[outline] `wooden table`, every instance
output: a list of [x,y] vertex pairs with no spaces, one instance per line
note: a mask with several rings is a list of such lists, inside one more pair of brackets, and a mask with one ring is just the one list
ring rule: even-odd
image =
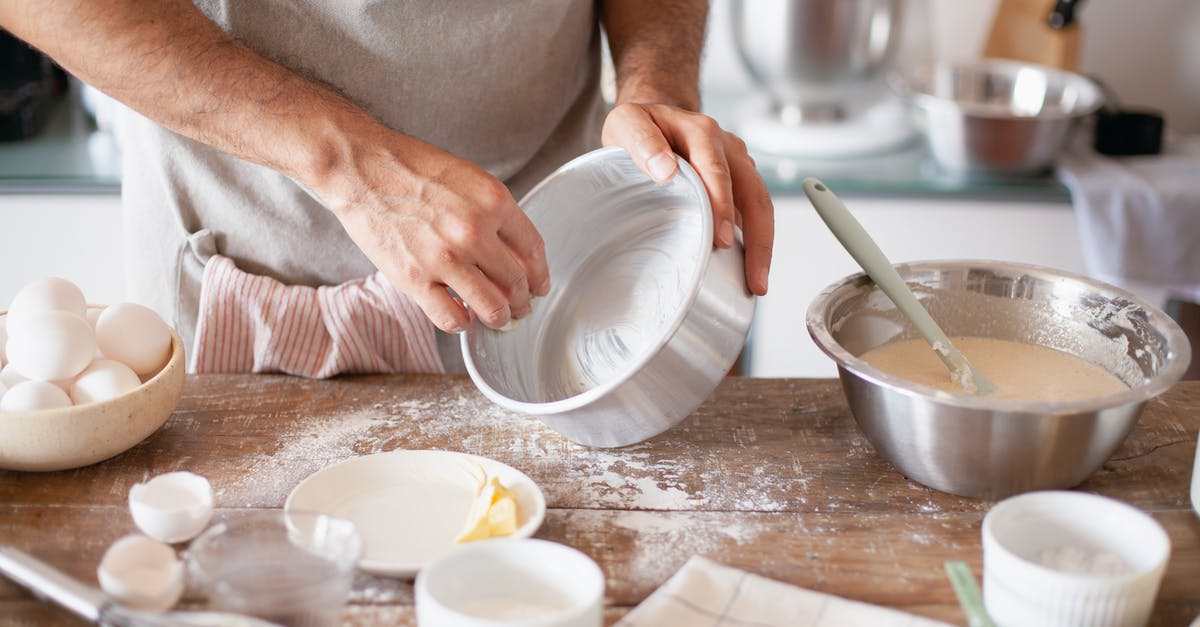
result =
[[[107,462],[78,470],[44,474],[0,472],[0,541],[26,549],[84,580],[95,582],[95,567],[109,543],[134,529],[125,504],[129,487],[153,475],[186,468],[213,481],[218,508],[279,508],[296,483],[319,468],[352,456],[403,448],[465,451],[497,459],[523,470],[544,488],[550,509],[538,536],[578,547],[600,563],[607,577],[606,615],[610,624],[640,602],[694,554],[793,584],[962,624],[965,620],[943,573],[943,561],[962,558],[981,574],[980,522],[991,503],[947,495],[906,480],[877,456],[855,425],[835,380],[776,380],[729,378],[699,410],[669,432],[642,444],[617,450],[591,450],[568,442],[533,419],[505,412],[483,398],[466,377],[431,376],[357,377],[321,382],[281,376],[209,376],[189,377],[180,406],[162,430],[132,450]],[[1148,405],[1140,422],[1118,452],[1080,489],[1112,496],[1148,511],[1165,527],[1174,545],[1152,623],[1183,626],[1200,613],[1200,522],[1188,502],[1188,488],[1200,419],[1200,382],[1184,382]],[[345,618],[348,624],[414,624],[411,583],[359,574]],[[70,624],[68,614],[36,601],[12,584],[0,581],[0,625]]]

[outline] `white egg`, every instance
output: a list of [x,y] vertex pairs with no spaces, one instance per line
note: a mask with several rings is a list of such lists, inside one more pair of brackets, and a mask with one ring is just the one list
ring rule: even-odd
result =
[[[96,324],[96,323],[103,308],[95,307],[88,307],[86,314],[86,318],[94,333]],[[97,359],[105,358],[97,343],[97,347],[94,358]]]
[[18,383],[30,380],[17,371],[17,369],[10,364],[8,364],[2,369],[0,369],[0,382],[10,389]]
[[0,399],[0,412],[20,412],[71,407],[71,401],[68,395],[60,388],[52,383],[44,381],[25,381],[12,386]]
[[96,402],[119,396],[140,386],[140,379],[129,367],[117,361],[105,359],[96,359],[71,383],[69,394],[74,404],[79,405]]
[[199,534],[209,522],[213,512],[213,497],[210,483],[204,477],[184,471],[163,474],[132,487],[129,494],[129,505],[134,522],[141,531],[152,538],[171,543],[187,541]]
[[30,379],[49,381],[73,378],[91,362],[95,354],[96,342],[94,334],[84,318],[61,311],[47,311],[33,314],[22,320],[20,326],[12,328],[7,348],[9,361],[21,374]]
[[0,401],[2,401],[3,397],[4,396],[8,389],[6,385],[4,383],[0,382]]
[[106,308],[101,313],[96,323],[96,335],[99,348],[104,356],[124,363],[142,377],[157,373],[167,361],[170,355],[172,338],[170,329],[152,309],[133,303],[120,303]]
[[8,309],[8,316],[11,323],[9,331],[14,331],[11,327],[21,324],[29,315],[50,311],[64,311],[86,319],[86,301],[82,292],[73,282],[57,277],[48,277],[31,282],[20,289],[14,297]]
[[135,609],[154,612],[167,610],[176,604],[184,590],[184,566],[170,546],[139,534],[130,534],[116,541],[105,553],[97,569],[98,580],[102,589],[121,604]]

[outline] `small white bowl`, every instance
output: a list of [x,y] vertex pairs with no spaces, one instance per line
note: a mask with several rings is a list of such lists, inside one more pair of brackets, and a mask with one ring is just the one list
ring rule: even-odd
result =
[[185,375],[184,349],[178,334],[172,331],[172,353],[166,365],[156,374],[136,388],[124,394],[98,402],[75,406],[37,411],[0,413],[0,469],[24,471],[53,471],[83,467],[115,456],[133,447],[159,429],[171,415],[181,396]]
[[416,578],[415,589],[417,620],[422,627],[597,627],[602,624],[603,574],[598,565],[585,554],[568,546],[538,539],[493,539],[471,543],[447,553],[422,570]]
[[[1120,501],[1088,493],[1065,491],[1041,491],[1014,496],[995,505],[985,517],[982,529],[984,560],[984,603],[992,619],[1000,627],[1088,625],[1092,627],[1133,627],[1147,624],[1170,553],[1170,540],[1160,524],[1147,514]],[[1050,552],[1064,552],[1099,557],[1094,562],[1123,561],[1127,572],[1116,574],[1058,570],[1039,562]]]

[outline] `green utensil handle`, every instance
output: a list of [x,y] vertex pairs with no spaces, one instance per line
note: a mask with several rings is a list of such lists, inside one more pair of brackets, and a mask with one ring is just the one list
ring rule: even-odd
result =
[[991,386],[972,370],[960,351],[954,347],[944,332],[919,302],[879,247],[833,192],[818,179],[806,178],[803,182],[803,189],[819,215],[843,246],[881,289],[914,325],[959,381],[973,381],[976,393],[985,393]]

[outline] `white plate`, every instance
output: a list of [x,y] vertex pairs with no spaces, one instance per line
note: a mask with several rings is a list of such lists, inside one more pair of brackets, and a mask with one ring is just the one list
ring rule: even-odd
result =
[[385,576],[412,577],[424,566],[456,544],[452,541],[462,528],[475,495],[469,468],[472,460],[516,494],[518,529],[509,538],[531,537],[543,521],[546,507],[543,492],[528,476],[507,465],[487,458],[456,452],[425,450],[399,450],[355,458],[329,466],[309,476],[293,489],[285,504],[285,511],[306,510],[329,514],[354,522],[364,541],[364,554],[358,565],[364,571]]

